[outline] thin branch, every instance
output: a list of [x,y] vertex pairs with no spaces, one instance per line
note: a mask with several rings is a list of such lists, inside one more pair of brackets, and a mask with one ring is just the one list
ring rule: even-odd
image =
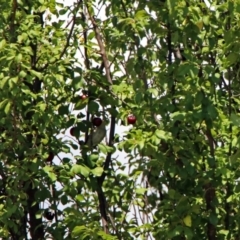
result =
[[[99,28],[93,16],[92,17],[88,8],[87,8],[89,16],[89,18],[93,26],[93,27],[95,34],[100,50],[104,67],[106,74],[107,80],[111,86],[113,83],[110,71],[110,66],[109,61],[107,55]],[[114,140],[115,128],[116,120],[114,116],[111,116],[110,132],[109,137],[109,146],[113,146]],[[100,182],[98,183],[102,184],[106,176],[106,171],[107,169],[108,171],[111,160],[111,153],[108,153],[104,166],[104,170],[105,170],[101,177],[99,178]],[[111,91],[111,87],[107,90]]]
[[72,23],[72,25],[70,31],[68,35],[67,40],[62,52],[61,53],[59,59],[61,59],[66,52],[66,51],[70,44],[70,40],[72,36],[75,25],[75,20],[76,16],[73,16]]
[[65,27],[66,28],[68,28],[71,23],[73,22],[74,18],[74,16],[67,24]]
[[105,233],[109,233],[108,219],[107,214],[107,205],[105,195],[102,189],[102,185],[101,181],[99,184],[99,180],[100,180],[98,177],[97,181],[98,179],[98,187],[97,191],[99,203],[100,214],[101,214],[103,228]]
[[[83,33],[84,41],[84,53],[85,65],[87,70],[90,70],[90,60],[89,60],[87,44],[88,43],[87,34],[88,33],[87,29],[84,29]],[[85,9],[82,9],[82,15],[81,13],[82,20],[85,24],[86,20],[86,16],[84,12]],[[89,122],[90,120],[90,114],[88,110],[88,105],[87,108],[86,113],[87,111],[86,121]],[[85,142],[87,142],[89,134],[89,130],[87,127],[87,130],[85,134]]]
[[115,55],[113,58],[112,62],[110,63],[109,68],[110,70],[110,68],[115,61],[120,51],[120,49]]
[[108,216],[112,225],[113,229],[114,229],[116,234],[119,240],[120,239],[121,239],[118,229],[115,224],[114,220],[111,214],[108,212]]
[[[98,184],[98,188],[97,190],[99,203],[100,213],[102,220],[103,228],[106,233],[109,233],[108,219],[107,216],[107,205],[105,196],[102,187],[103,182],[106,176],[106,170],[108,170],[111,160],[111,153],[108,153],[104,165],[104,171],[100,178],[99,176],[97,179]],[[94,18],[91,15],[89,10],[87,6],[87,9],[88,13],[91,23],[92,23],[95,34],[100,50],[104,67],[105,69],[107,80],[111,86],[113,84],[110,72],[110,67],[105,48],[102,39],[99,29],[96,23]],[[109,146],[112,146],[115,132],[115,117],[111,116],[111,123],[109,141]]]
[[102,55],[102,59],[104,64],[104,67],[106,72],[106,76],[109,83],[111,85],[113,84],[110,72],[110,70],[109,66],[110,66],[107,56],[106,52],[102,39],[99,29],[94,18],[90,14],[88,10],[90,20],[91,20],[96,37],[98,44],[100,48],[100,54]]
[[55,219],[57,227],[59,224],[58,216],[57,211],[58,213],[57,209],[57,205],[56,198],[57,198],[56,194],[56,190],[55,185],[51,184],[50,186],[50,190],[52,195],[54,207]]
[[128,15],[127,8],[122,0],[120,1],[122,6],[122,7],[125,14],[125,17],[128,18]]

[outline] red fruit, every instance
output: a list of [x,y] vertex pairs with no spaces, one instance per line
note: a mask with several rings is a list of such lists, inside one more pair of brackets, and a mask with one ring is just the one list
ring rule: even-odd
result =
[[83,100],[84,100],[88,98],[88,96],[84,94],[79,97]]
[[101,125],[102,123],[102,119],[98,117],[94,117],[96,118],[93,118],[92,122],[94,126],[98,126],[97,127]]
[[54,157],[54,153],[52,152],[50,152],[48,158],[45,160],[48,162],[52,162],[52,161]]
[[136,117],[133,115],[129,115],[127,118],[128,124],[135,124],[136,122]]
[[70,130],[70,134],[73,136],[75,136],[76,127],[72,127]]

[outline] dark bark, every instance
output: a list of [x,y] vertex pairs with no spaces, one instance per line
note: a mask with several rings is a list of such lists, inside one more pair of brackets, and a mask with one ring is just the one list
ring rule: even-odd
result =
[[39,212],[40,208],[39,209],[39,204],[37,203],[34,204],[35,200],[35,194],[37,191],[37,190],[35,187],[34,189],[31,183],[28,187],[27,191],[28,199],[27,203],[29,215],[30,232],[32,239],[34,239],[39,240],[44,239],[44,229],[41,218],[36,218],[36,213]]

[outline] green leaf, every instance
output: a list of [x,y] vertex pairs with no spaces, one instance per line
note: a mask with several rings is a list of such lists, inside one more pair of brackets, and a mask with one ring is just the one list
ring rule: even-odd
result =
[[61,105],[58,110],[59,115],[63,116],[64,115],[68,115],[69,113],[69,106],[67,105]]
[[134,27],[135,21],[133,18],[123,18],[125,19],[121,19],[117,22],[122,23],[123,22],[125,26],[128,25],[133,25]]
[[56,174],[55,174],[52,166],[45,166],[43,169],[47,174],[49,178],[50,178],[52,182],[55,182],[57,179]]
[[82,77],[80,76],[76,76],[78,77],[74,77],[72,81],[72,85],[75,91],[76,90],[77,91],[78,90],[82,87],[83,81]]
[[91,170],[91,171],[94,176],[100,177],[101,176],[103,172],[103,168],[101,167],[97,167]]
[[203,16],[203,22],[205,25],[209,25],[209,16],[205,16],[207,15]]
[[92,154],[89,156],[89,160],[92,162],[97,163],[95,162],[99,159],[99,155],[97,154]]
[[211,212],[210,215],[209,219],[210,223],[211,223],[216,226],[218,222],[218,218],[216,214]]
[[84,226],[78,226],[74,227],[74,228],[72,232],[72,236],[75,237],[79,236],[80,235],[84,232],[86,231],[86,227]]
[[48,5],[50,12],[56,15],[57,13],[56,5],[55,0],[50,0],[50,3],[49,1]]
[[47,105],[46,104],[42,102],[43,103],[41,103],[37,105],[42,112],[44,112],[46,109]]
[[191,228],[187,227],[184,227],[184,233],[186,237],[186,239],[190,240],[193,239],[194,235],[194,234]]
[[147,188],[137,188],[136,187],[135,192],[140,195],[144,195],[147,190]]
[[85,177],[89,177],[88,176],[90,172],[90,169],[86,166],[74,164],[71,169],[70,172],[73,174],[81,174]]
[[235,63],[236,63],[239,58],[239,54],[235,53],[231,53],[227,56],[227,60],[229,63],[231,65]]
[[79,202],[83,202],[84,200],[84,196],[80,194],[78,194],[75,199]]
[[68,204],[69,203],[69,199],[68,199],[67,195],[62,195],[61,199],[61,203],[64,205]]
[[99,104],[98,103],[94,101],[90,101],[88,105],[88,111],[92,114],[94,114],[98,112],[99,108]]
[[191,227],[192,225],[192,220],[190,215],[187,215],[187,216],[183,218],[183,221],[184,223],[187,227]]
[[168,239],[170,238],[171,239],[176,236],[180,236],[184,229],[184,227],[180,226],[175,227],[172,231],[171,231],[167,233]]
[[8,99],[6,99],[1,102],[0,103],[0,109],[2,109],[7,105],[8,101]]
[[84,109],[87,105],[87,101],[85,100],[83,100],[83,101],[79,99],[79,101],[75,104],[74,109],[76,110],[80,110]]
[[137,11],[134,17],[136,20],[141,20],[143,18],[147,17],[148,15],[146,11],[144,10],[141,10]]
[[42,79],[43,76],[42,73],[36,71],[32,69],[30,71],[31,74],[39,79]]
[[145,145],[145,141],[143,140],[141,141],[138,142],[138,143],[140,150],[144,149]]
[[153,97],[159,97],[159,93],[157,89],[155,88],[150,88],[147,90],[155,96]]
[[157,129],[155,132],[155,135],[157,138],[166,140],[171,139],[171,135],[168,133],[162,130]]
[[98,143],[98,147],[100,151],[104,154],[105,154],[109,151],[106,150],[108,150],[106,145],[100,143],[99,145]]
[[4,38],[2,41],[1,39],[0,46],[0,50],[3,50],[6,44],[6,40]]
[[[9,81],[9,77],[7,76],[8,77],[3,77],[5,78],[1,79],[0,84],[1,89],[3,89],[4,88],[6,83]],[[0,102],[0,104],[1,104],[1,103]]]
[[240,125],[240,116],[239,116],[235,114],[231,114],[230,119],[234,125],[239,127]]
[[218,232],[222,235],[228,236],[227,235],[229,234],[229,230],[221,230]]
[[89,123],[85,121],[83,121],[77,124],[77,129],[79,129],[79,131],[84,132],[86,132],[88,129],[89,128],[91,127]]
[[11,102],[8,102],[5,107],[4,111],[6,115],[8,115],[10,111],[11,107]]
[[108,153],[112,153],[116,150],[112,147],[110,147],[104,144],[100,143],[99,145],[98,143],[98,147],[102,153],[106,154]]
[[233,201],[233,195],[229,196],[227,199],[228,204],[229,203]]
[[240,149],[237,149],[236,153],[231,156],[230,155],[230,160],[231,164],[235,164],[240,157]]
[[179,120],[183,120],[185,118],[186,114],[186,112],[182,112],[176,111],[178,112],[175,112],[170,115],[172,119],[176,120],[175,121]]

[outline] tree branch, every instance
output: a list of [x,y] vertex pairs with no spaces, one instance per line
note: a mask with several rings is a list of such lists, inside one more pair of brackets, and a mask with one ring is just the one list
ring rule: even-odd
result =
[[70,40],[75,26],[75,20],[76,16],[74,14],[72,21],[72,25],[70,31],[68,35],[67,40],[62,52],[61,53],[59,59],[61,59],[66,52],[66,51],[70,44]]
[[[108,59],[104,45],[100,32],[95,20],[91,15],[89,9],[87,8],[90,20],[93,26],[93,27],[95,34],[100,50],[104,67],[106,74],[107,79],[110,85],[113,85],[112,77],[111,77],[109,60]],[[114,116],[111,116],[110,132],[109,137],[109,146],[113,146],[113,141],[115,132],[115,128],[116,120]],[[100,178],[100,184],[102,184],[106,176],[106,171],[107,169],[108,171],[111,160],[111,153],[108,153],[107,157],[106,158],[104,166],[104,170],[105,170]],[[109,91],[111,91],[111,88],[109,88]]]
[[[108,153],[104,165],[104,170],[103,174],[99,177],[97,178],[98,186],[98,192],[97,190],[98,195],[100,211],[101,216],[104,230],[107,234],[109,231],[108,227],[107,210],[106,201],[104,193],[102,189],[102,185],[106,176],[106,172],[109,168],[109,167],[111,160],[111,153]],[[87,9],[91,23],[92,23],[95,34],[100,50],[102,58],[103,64],[106,74],[107,80],[110,85],[113,85],[113,83],[110,72],[110,67],[105,48],[102,39],[99,29],[97,25],[93,16],[92,17],[89,10],[87,6]],[[115,132],[115,127],[116,121],[114,116],[111,116],[110,132],[109,137],[109,146],[112,146]],[[109,89],[110,91],[110,86]]]
[[88,10],[90,20],[91,20],[95,34],[100,50],[101,56],[102,54],[102,58],[104,65],[104,67],[106,72],[106,76],[109,83],[111,85],[113,84],[110,72],[109,63],[106,52],[102,39],[99,29],[93,16],[91,16],[89,12]]
[[[86,69],[90,70],[90,63],[88,53],[87,42],[88,41],[87,38],[87,29],[84,29],[83,33],[84,41],[84,49],[85,65]],[[85,24],[86,20],[86,17],[84,11],[84,9],[82,9],[81,18],[82,16],[82,20]],[[85,143],[87,142],[89,133],[89,129],[87,127],[87,130],[85,134]],[[90,114],[88,110],[88,106],[87,108],[87,112],[86,121],[89,122],[90,120]]]

